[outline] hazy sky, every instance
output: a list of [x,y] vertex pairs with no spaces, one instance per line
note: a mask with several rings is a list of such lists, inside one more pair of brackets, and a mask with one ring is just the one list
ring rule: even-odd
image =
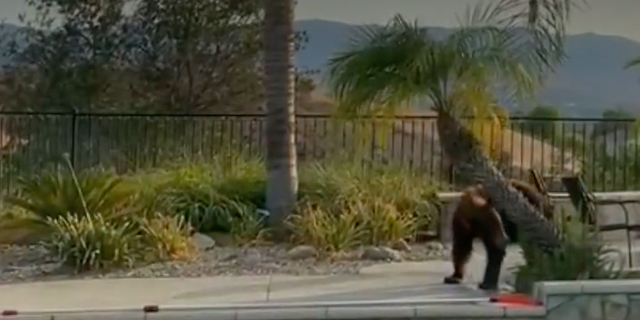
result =
[[[476,4],[479,0],[298,0],[297,19],[303,19],[318,18],[355,23],[373,22],[382,23],[386,21],[396,13],[400,13],[413,19],[417,18],[426,25],[441,26],[454,26],[456,22],[455,13],[463,14],[466,6]],[[583,6],[584,10],[576,11],[572,18],[569,30],[573,33],[593,32],[602,34],[619,35],[640,41],[640,25],[637,21],[640,10],[640,0],[588,0],[588,6]]]
[[[441,26],[452,26],[456,24],[455,13],[463,13],[466,5],[477,3],[479,0],[298,0],[297,19],[311,19],[315,18],[354,23],[383,23],[396,13],[400,13],[409,18],[413,19],[417,18],[426,25]],[[573,15],[570,30],[573,33],[592,32],[611,35],[619,35],[640,41],[640,25],[636,22],[640,11],[640,0],[589,0],[587,9]],[[0,0],[0,18],[13,23],[17,21],[18,14],[26,11],[25,0]]]

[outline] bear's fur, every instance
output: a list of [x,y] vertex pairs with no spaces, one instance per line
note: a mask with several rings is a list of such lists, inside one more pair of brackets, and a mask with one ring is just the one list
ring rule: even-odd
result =
[[[483,279],[479,287],[485,290],[497,290],[500,272],[506,252],[507,242],[518,242],[518,232],[516,224],[508,219],[503,212],[499,212],[492,206],[491,202],[482,185],[475,185],[464,190],[453,216],[452,226],[453,230],[453,238],[452,259],[454,271],[452,275],[445,278],[444,282],[448,284],[458,284],[462,282],[467,264],[473,249],[473,242],[476,238],[481,240],[486,248],[487,256],[487,263]],[[516,180],[507,181],[517,190],[533,205],[541,209],[546,219],[553,219],[553,206],[547,197],[539,192],[535,187],[525,182]]]

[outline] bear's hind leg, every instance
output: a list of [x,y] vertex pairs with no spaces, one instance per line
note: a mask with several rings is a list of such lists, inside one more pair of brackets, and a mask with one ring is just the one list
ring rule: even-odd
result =
[[506,239],[502,240],[492,239],[487,241],[483,241],[485,245],[487,253],[487,261],[483,279],[479,286],[480,289],[485,290],[497,290],[502,266],[506,253],[506,249],[507,243]]
[[473,242],[474,236],[463,222],[454,220],[453,225],[453,238],[452,259],[454,270],[452,275],[444,278],[444,284],[460,284],[464,277],[466,266],[473,250]]
[[506,253],[506,249],[508,242],[508,238],[505,232],[503,224],[498,213],[493,210],[493,213],[487,221],[489,224],[484,228],[485,233],[481,237],[486,250],[487,260],[483,280],[478,287],[483,290],[497,290],[502,266]]

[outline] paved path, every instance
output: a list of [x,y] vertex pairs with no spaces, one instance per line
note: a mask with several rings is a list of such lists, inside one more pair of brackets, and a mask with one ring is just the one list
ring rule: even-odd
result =
[[[432,261],[430,262],[396,263],[375,266],[365,269],[358,275],[312,276],[287,276],[283,275],[171,279],[106,279],[55,281],[1,285],[0,290],[0,310],[13,309],[23,311],[54,311],[59,310],[140,308],[145,305],[177,306],[208,306],[244,303],[288,303],[381,300],[478,298],[486,297],[484,293],[470,286],[449,286],[441,284],[442,278],[450,272],[450,261]],[[483,264],[481,257],[475,257],[473,264]]]
[[[468,285],[460,286],[442,285],[442,278],[451,272],[451,264],[447,261],[413,262],[382,264],[363,269],[360,275],[310,276],[287,276],[283,275],[173,279],[106,279],[57,281],[1,285],[0,290],[0,310],[11,309],[26,311],[87,310],[140,308],[146,305],[157,305],[168,307],[209,306],[251,303],[287,303],[388,300],[403,300],[487,298],[486,293],[475,288],[484,270],[484,253],[481,245],[477,245],[477,252],[470,262]],[[521,261],[517,247],[510,247],[503,272],[503,283],[510,277],[507,269]]]
[[243,303],[283,303],[349,301],[403,299],[482,297],[481,293],[474,289],[462,286],[446,286],[435,283],[435,279],[396,275],[365,274],[356,276],[333,276],[311,277],[280,276],[226,277],[187,279],[108,279],[63,281],[8,285],[2,286],[0,292],[0,310],[13,309],[23,311],[53,311],[57,310],[141,308],[146,305],[177,306],[210,306]]

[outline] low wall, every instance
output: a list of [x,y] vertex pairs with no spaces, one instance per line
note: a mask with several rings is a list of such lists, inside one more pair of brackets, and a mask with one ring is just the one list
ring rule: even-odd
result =
[[543,303],[546,320],[633,320],[640,319],[640,280],[589,280],[587,281],[570,281],[544,282],[536,284],[534,291],[534,296]]
[[[460,192],[446,192],[437,194],[443,205],[439,219],[439,228],[440,240],[444,243],[450,243],[452,239],[451,226],[452,213],[454,211],[461,194]],[[625,223],[625,218],[624,209],[619,205],[598,206],[598,220],[602,225],[618,223]],[[577,213],[571,202],[567,193],[550,193],[550,196],[555,204],[556,214],[572,215],[576,215]],[[594,193],[594,197],[598,200],[640,200],[640,191],[626,191],[624,192],[612,192]],[[630,238],[633,239],[640,236],[640,233],[632,232],[622,230],[603,233],[603,236],[606,241],[626,241]],[[640,223],[640,204],[626,204],[625,207],[629,212],[629,224],[636,224]],[[638,263],[640,263],[640,254],[638,258]]]

